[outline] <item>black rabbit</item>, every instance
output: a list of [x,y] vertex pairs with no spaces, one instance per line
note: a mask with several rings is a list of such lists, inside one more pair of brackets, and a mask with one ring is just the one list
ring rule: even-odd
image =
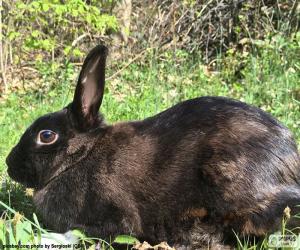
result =
[[152,243],[167,242],[178,249],[224,249],[225,244],[234,244],[235,240],[234,232],[240,235],[261,236],[280,228],[284,208],[288,206],[296,213],[295,205],[300,204],[300,160],[297,146],[289,130],[268,114],[257,108],[238,101],[222,97],[202,97],[182,102],[159,114],[144,120],[107,125],[98,111],[102,101],[104,90],[107,49],[103,46],[97,46],[89,54],[85,60],[80,74],[73,101],[63,110],[40,117],[28,128],[7,158],[8,172],[11,178],[25,185],[36,189],[34,201],[46,224],[60,233],[73,228],[80,228],[89,235],[108,239],[119,234],[129,234]]

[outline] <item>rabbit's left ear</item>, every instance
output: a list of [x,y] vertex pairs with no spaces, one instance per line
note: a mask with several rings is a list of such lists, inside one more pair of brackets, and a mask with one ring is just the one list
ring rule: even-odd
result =
[[84,62],[81,70],[76,88],[74,97],[71,106],[71,110],[79,129],[85,131],[97,127],[99,120],[99,116],[98,111],[100,107],[102,100],[104,92],[105,80],[105,69],[107,53],[107,47],[99,45],[92,49],[87,56]]

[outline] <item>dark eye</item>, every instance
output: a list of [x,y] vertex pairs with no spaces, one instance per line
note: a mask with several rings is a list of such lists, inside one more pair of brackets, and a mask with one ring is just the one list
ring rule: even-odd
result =
[[37,140],[38,144],[51,144],[55,142],[57,140],[58,136],[56,133],[50,130],[41,130],[38,135],[38,136]]

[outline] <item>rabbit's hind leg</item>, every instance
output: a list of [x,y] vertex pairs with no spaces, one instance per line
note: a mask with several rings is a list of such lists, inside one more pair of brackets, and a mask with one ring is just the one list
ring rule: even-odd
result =
[[178,244],[173,247],[177,250],[229,250],[233,249],[233,248],[223,243],[223,232],[218,228],[212,225],[210,225],[206,223],[201,222],[200,220],[196,220],[192,228],[188,231],[189,237],[189,244],[187,245]]
[[[250,229],[254,228],[263,228],[265,232],[271,233],[282,229],[282,222],[283,217],[288,218],[286,227],[290,230],[294,228],[299,228],[300,224],[300,219],[293,216],[300,214],[300,185],[289,185],[282,187],[281,186],[279,191],[274,195],[266,195],[265,201],[263,203],[268,204],[259,212],[250,214],[247,222],[242,229],[244,229],[243,234],[251,234],[257,235],[257,231]],[[247,229],[249,224],[252,225],[248,231]]]
[[196,221],[191,231],[191,238],[192,250],[202,250],[206,249],[213,250],[229,250],[234,249],[229,246],[224,244],[223,241],[223,233],[220,228],[215,227],[217,226],[207,224],[200,221]]

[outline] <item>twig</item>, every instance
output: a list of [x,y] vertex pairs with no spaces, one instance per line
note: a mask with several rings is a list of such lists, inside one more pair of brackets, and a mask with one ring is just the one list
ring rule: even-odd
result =
[[289,20],[288,27],[288,36],[291,32],[292,26],[292,22],[298,6],[299,4],[297,0],[295,0],[294,4],[293,2],[292,10],[290,11],[288,19],[289,19],[288,22]]
[[34,68],[26,66],[21,66],[22,69],[34,72],[38,72],[38,70]]
[[72,42],[71,46],[74,47],[78,44],[77,43],[86,37],[90,35],[87,33],[85,33],[81,35]]
[[154,48],[150,48],[146,49],[141,52],[127,63],[124,67],[119,70],[109,77],[105,79],[108,80],[110,80],[114,78],[118,75],[124,70],[128,67],[135,61],[141,57],[145,52],[148,52],[146,51]]
[[5,71],[3,53],[3,39],[2,22],[2,4],[3,6],[2,0],[0,0],[0,63],[2,79],[4,84],[5,89],[5,93],[6,92],[8,88],[7,83]]

